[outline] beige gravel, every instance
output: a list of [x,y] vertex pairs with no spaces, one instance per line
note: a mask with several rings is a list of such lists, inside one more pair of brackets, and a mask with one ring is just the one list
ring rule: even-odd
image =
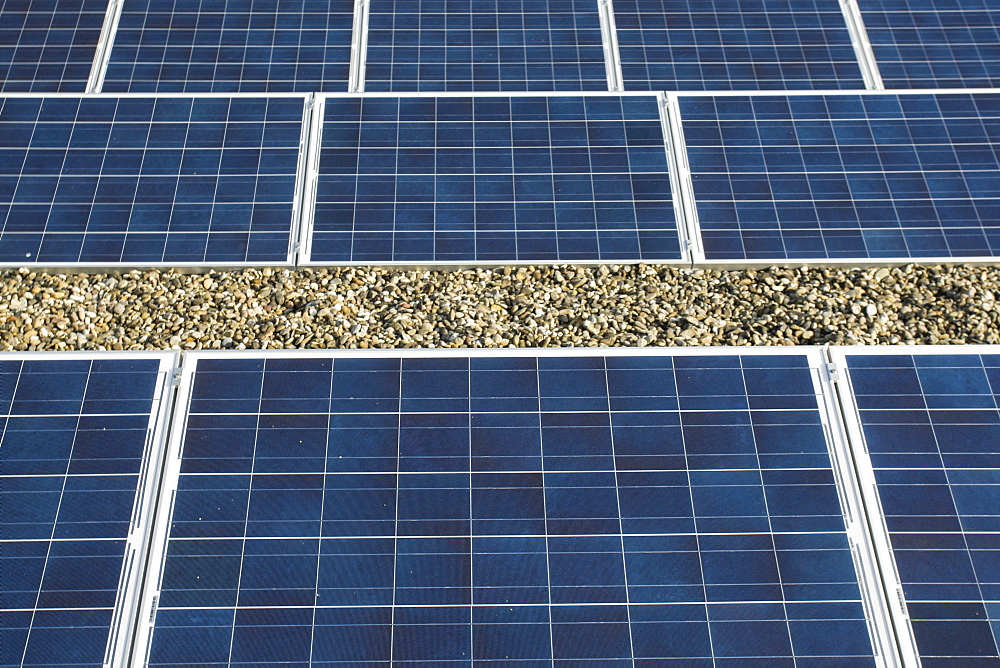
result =
[[854,269],[812,268],[775,268],[756,270],[693,270],[647,265],[589,267],[551,266],[428,271],[369,268],[282,270],[260,269],[190,274],[156,271],[79,275],[33,273],[26,269],[0,273],[0,348],[8,350],[99,350],[144,349],[612,346],[970,343],[1000,343],[1000,267],[936,266]]

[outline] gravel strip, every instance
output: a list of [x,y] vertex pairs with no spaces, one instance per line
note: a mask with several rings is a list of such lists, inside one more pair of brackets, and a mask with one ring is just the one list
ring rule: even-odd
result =
[[1000,267],[922,266],[859,269],[811,268],[774,268],[755,270],[694,270],[648,265],[586,267],[552,266],[428,271],[357,267],[302,270],[261,269],[189,274],[160,271],[78,275],[33,273],[26,269],[2,273],[0,300],[0,349],[13,350],[209,349],[600,346],[988,343],[1000,343]]

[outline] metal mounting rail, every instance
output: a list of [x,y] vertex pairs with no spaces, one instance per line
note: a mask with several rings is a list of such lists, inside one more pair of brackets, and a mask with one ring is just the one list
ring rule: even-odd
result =
[[622,92],[624,88],[614,12],[612,0],[598,0],[598,10],[602,36],[608,84],[608,90],[612,92]]
[[856,0],[840,0],[839,3],[847,25],[858,62],[867,90],[884,90],[884,86],[874,54],[871,43],[866,30],[861,12]]
[[367,52],[370,0],[356,0],[354,8],[354,15],[348,85],[347,92],[363,92],[365,81],[365,69]]
[[102,92],[103,85],[120,19],[123,8],[123,0],[109,0],[108,6],[97,44],[93,62],[85,93],[97,93]]
[[664,137],[667,148],[671,187],[678,232],[681,248],[692,267],[705,260],[691,174],[687,155],[677,94],[662,93],[658,96]]

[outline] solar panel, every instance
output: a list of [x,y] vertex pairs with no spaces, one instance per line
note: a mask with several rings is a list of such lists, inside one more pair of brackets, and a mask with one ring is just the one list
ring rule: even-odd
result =
[[347,91],[355,3],[348,0],[128,0],[124,1],[102,90],[109,92],[140,92],[163,91],[186,92],[286,92]]
[[681,97],[680,104],[700,228],[706,257],[711,260],[969,258],[996,256],[1000,250],[1000,153],[1000,96],[993,94],[866,94],[862,95],[832,95]]
[[104,0],[3,0],[0,6],[0,92],[86,92],[108,3]]
[[1000,8],[989,0],[859,0],[858,5],[886,88],[1000,87]]
[[607,91],[608,83],[598,4],[596,0],[371,0],[368,22],[365,91]]
[[0,101],[0,263],[97,264],[288,263],[304,107],[303,97],[234,98],[210,97],[123,97],[95,96],[47,98],[7,97]]
[[326,98],[313,227],[305,244],[310,262],[382,262],[679,260],[681,256],[657,97],[649,96],[592,96],[435,98],[335,97]]
[[887,534],[885,569],[897,579],[900,602],[905,598],[905,612],[899,610],[899,626],[915,638],[915,651],[924,667],[994,665],[1000,657],[997,635],[1000,572],[997,559],[998,495],[1000,412],[996,405],[1000,392],[1000,356],[996,347],[924,347],[895,351],[876,349],[839,351],[836,359],[848,369],[853,396],[848,412],[855,422],[855,437],[866,453],[857,454],[867,475],[873,506],[881,509]]
[[87,666],[120,665],[129,638],[119,625],[129,625],[135,600],[147,521],[152,507],[152,488],[142,476],[155,466],[156,451],[162,448],[163,388],[173,354],[134,353],[113,355],[48,354],[40,355],[6,353],[0,363],[0,662],[5,666]]
[[151,612],[151,626],[140,628],[137,655],[151,666],[371,663],[378,662],[574,662],[768,665],[875,665],[825,432],[825,412],[817,402],[816,354],[651,354],[609,349],[605,355],[550,350],[525,356],[420,351],[400,359],[397,353],[197,354],[187,357],[179,403],[188,409],[176,422],[142,617]]
[[626,90],[864,89],[865,85],[844,16],[837,2],[819,2],[815,0],[659,0],[615,0],[614,9],[623,78]]

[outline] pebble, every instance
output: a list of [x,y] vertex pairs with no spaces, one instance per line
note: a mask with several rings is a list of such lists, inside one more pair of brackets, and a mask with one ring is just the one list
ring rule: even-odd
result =
[[633,265],[504,267],[435,271],[353,267],[290,270],[266,268],[187,274],[158,270],[100,274],[45,274],[23,269],[0,272],[0,350],[65,350],[510,347],[732,345],[1000,343],[1000,267],[914,265],[874,268],[767,268],[740,270],[700,270],[643,264]]

